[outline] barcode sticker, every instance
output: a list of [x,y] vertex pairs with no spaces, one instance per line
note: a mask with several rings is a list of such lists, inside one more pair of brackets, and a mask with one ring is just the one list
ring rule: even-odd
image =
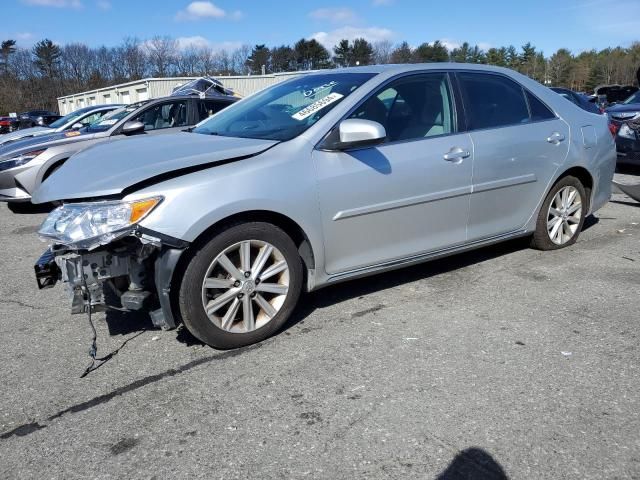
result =
[[318,111],[339,100],[345,96],[338,93],[330,93],[330,94],[304,108],[298,112],[291,116],[296,120],[303,120],[308,117],[312,115]]

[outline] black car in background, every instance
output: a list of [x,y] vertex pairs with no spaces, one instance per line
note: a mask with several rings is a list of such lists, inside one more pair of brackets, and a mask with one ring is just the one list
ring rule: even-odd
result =
[[29,128],[39,126],[47,126],[62,117],[61,116],[52,112],[44,110],[32,110],[34,111],[23,112],[18,115],[18,120],[19,122],[18,129]]
[[604,113],[598,106],[595,102],[595,98],[593,99],[583,94],[572,91],[572,90],[560,87],[551,87],[551,91],[552,90],[564,97],[584,110],[593,113],[599,114]]
[[615,126],[617,132],[616,137],[616,146],[619,164],[631,164],[640,165],[640,91],[638,91],[622,102],[607,108],[606,112],[609,118],[611,124]]

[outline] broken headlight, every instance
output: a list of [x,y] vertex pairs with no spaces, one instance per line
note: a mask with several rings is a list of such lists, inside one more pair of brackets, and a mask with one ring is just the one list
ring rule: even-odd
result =
[[77,249],[85,249],[90,250],[100,245],[108,243],[129,233],[132,227],[147,215],[162,201],[162,197],[154,197],[139,200],[125,201],[111,201],[64,204],[52,211],[42,225],[38,233],[45,240]]
[[618,132],[618,136],[629,139],[631,139],[635,140],[636,136],[635,132],[631,129],[629,125],[625,123],[620,128]]

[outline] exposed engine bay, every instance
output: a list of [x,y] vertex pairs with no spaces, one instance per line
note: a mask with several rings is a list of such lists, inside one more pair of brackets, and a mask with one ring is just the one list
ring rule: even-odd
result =
[[111,309],[122,311],[149,311],[154,326],[164,329],[170,329],[176,327],[169,300],[170,279],[178,259],[185,245],[181,244],[179,248],[172,248],[156,238],[136,230],[132,234],[93,250],[74,250],[62,245],[54,245],[43,254],[34,267],[39,289],[52,287],[61,280],[71,294],[71,314],[83,314]]

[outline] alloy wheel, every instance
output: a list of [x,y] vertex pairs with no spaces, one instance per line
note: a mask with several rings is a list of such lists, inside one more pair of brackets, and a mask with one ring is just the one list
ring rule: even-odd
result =
[[579,191],[574,186],[565,186],[556,193],[549,207],[547,219],[547,229],[550,240],[557,245],[563,245],[570,241],[575,235],[580,224],[582,216],[582,199]]
[[247,240],[232,245],[219,254],[209,266],[202,285],[202,300],[205,311],[210,320],[220,329],[233,333],[247,333],[259,329],[272,320],[282,307],[289,289],[289,267],[282,253],[274,246],[266,242],[258,240]]

